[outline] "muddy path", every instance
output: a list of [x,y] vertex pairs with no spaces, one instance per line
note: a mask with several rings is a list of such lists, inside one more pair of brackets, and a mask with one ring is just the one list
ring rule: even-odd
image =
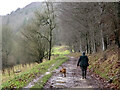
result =
[[[76,67],[77,61],[79,59],[73,58],[75,57],[70,57],[70,59],[57,69],[53,71],[53,75],[48,81],[45,85],[44,88],[104,88],[104,86],[103,82],[100,81],[92,75],[89,71],[88,69],[87,74],[87,79],[82,79],[81,73],[81,69]],[[59,72],[62,67],[66,68],[67,74],[66,72],[66,77],[62,77],[64,76]]]
[[46,75],[50,74],[50,73],[54,71],[52,70],[51,69],[58,63],[60,62],[58,61],[50,67],[46,73],[41,75],[38,77],[37,77],[34,79],[26,86],[23,88],[32,88],[35,84],[36,83],[42,78]]

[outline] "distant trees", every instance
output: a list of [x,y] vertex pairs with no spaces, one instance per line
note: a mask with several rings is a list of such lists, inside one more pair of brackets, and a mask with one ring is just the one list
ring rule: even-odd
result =
[[13,39],[13,34],[10,27],[6,25],[5,27],[3,24],[2,31],[2,58],[3,68],[10,66],[10,60],[9,62],[11,51],[12,53]]
[[[2,62],[3,69],[8,68],[12,68],[13,65],[19,64],[23,64],[24,67],[24,64],[34,62],[41,63],[43,60],[43,58],[48,58],[50,61],[51,57],[51,51],[53,44],[53,30],[54,30],[56,26],[55,21],[55,15],[53,5],[53,3],[43,3],[44,8],[43,9],[42,11],[37,10],[35,13],[33,18],[27,22],[27,21],[23,23],[19,29],[21,31],[16,32],[12,27],[9,26],[12,25],[8,22],[4,23],[2,26],[2,60],[3,64]],[[4,73],[4,70],[3,71]]]
[[[12,53],[13,49],[12,51],[13,47],[13,36],[14,38],[13,33],[9,25],[5,24],[7,25],[2,25],[2,69],[4,74],[4,70],[5,68],[10,68],[11,70],[11,66],[12,67],[16,64],[12,62],[14,62],[12,59]],[[10,70],[8,69],[8,73],[10,77]]]
[[109,3],[105,2],[101,3],[98,2],[94,3],[76,3],[73,2],[69,3],[63,3],[59,4],[59,13],[60,11],[59,18],[59,25],[61,29],[61,34],[60,34],[62,39],[61,40],[68,45],[76,52],[86,51],[88,53],[96,52],[99,50],[103,50],[103,51],[107,49],[107,47],[113,43],[119,46],[119,35],[118,31],[119,29],[118,20],[118,16],[117,11],[118,13],[118,9],[117,7],[118,3]]
[[[12,65],[17,64],[24,64],[34,62],[38,62],[38,63],[42,62],[43,58],[48,58],[50,61],[51,57],[51,50],[54,44],[54,43],[59,45],[64,44],[69,46],[71,51],[78,52],[86,51],[87,53],[91,53],[96,52],[100,50],[105,50],[111,45],[115,44],[120,47],[120,31],[119,33],[120,26],[119,28],[120,21],[119,23],[120,16],[120,12],[119,7],[120,9],[120,4],[118,3],[106,3],[108,2],[100,3],[99,2],[93,3],[76,3],[72,2],[66,3],[67,2],[64,2],[55,4],[52,3],[43,3],[44,8],[41,11],[37,10],[34,15],[34,17],[30,20],[31,19],[23,21],[25,22],[18,28],[20,29],[12,30],[13,26],[9,27],[11,25],[9,21],[10,18],[8,18],[6,23],[7,24],[3,25],[2,31],[2,53],[3,67],[7,67],[10,61]],[[56,29],[56,23],[59,25],[57,25],[58,30],[54,30]],[[54,8],[56,4],[56,8],[57,12],[54,10]],[[57,18],[56,16],[57,13]]]
[[25,27],[23,32],[22,33],[26,38],[31,51],[28,52],[31,53],[30,55],[34,56],[38,62],[42,62],[43,57],[49,56],[48,57],[49,61],[51,58],[51,51],[52,47],[53,31],[54,30],[56,25],[55,24],[55,17],[52,3],[46,3],[46,7],[45,12],[41,12],[37,11],[35,13],[35,17],[30,25],[29,24]]

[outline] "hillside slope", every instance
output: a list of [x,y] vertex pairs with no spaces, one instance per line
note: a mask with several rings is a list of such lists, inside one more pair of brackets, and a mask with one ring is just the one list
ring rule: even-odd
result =
[[103,52],[96,53],[91,55],[89,55],[90,63],[89,61],[90,65],[90,67],[89,65],[90,70],[96,74],[97,74],[102,78],[108,81],[111,80],[113,80],[113,82],[109,84],[111,85],[108,86],[113,87],[119,87],[120,89],[120,77],[119,73],[120,75],[119,69],[120,71],[120,66],[119,68],[117,61],[118,63],[118,48],[116,47],[109,47],[109,49]]
[[[86,55],[89,57],[89,64],[90,64],[88,68],[89,68],[89,70],[98,80],[101,79],[101,81],[106,82],[109,84],[105,86],[107,87],[116,88],[120,88],[120,66],[118,66],[118,61],[119,55],[117,46],[109,46],[107,50],[103,52],[103,51],[91,54]],[[70,55],[75,57],[78,58],[79,58],[79,55],[80,57],[81,53],[71,53]],[[112,80],[112,82],[109,81]]]
[[42,2],[34,2],[32,3],[31,3],[23,8],[19,8],[15,11],[12,11],[11,13],[4,16],[2,16],[2,23],[4,24],[8,24],[11,28],[12,26],[12,30],[15,32],[19,31],[21,29],[22,25],[25,25],[33,16],[34,18],[34,12],[37,10],[41,10],[42,8],[42,4],[43,6]]

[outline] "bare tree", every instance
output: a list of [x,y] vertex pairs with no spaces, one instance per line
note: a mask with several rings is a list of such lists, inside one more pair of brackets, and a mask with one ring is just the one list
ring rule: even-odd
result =
[[[75,53],[77,51],[83,51],[83,50],[87,52],[88,53],[96,52],[99,51],[96,49],[101,48],[100,50],[106,50],[111,41],[114,42],[115,40],[115,44],[118,45],[117,43],[119,43],[118,40],[119,40],[118,35],[118,24],[117,7],[116,9],[117,4],[115,3],[94,3],[75,3],[71,2],[69,3],[63,3],[59,4],[59,9],[58,9],[60,13],[59,16],[59,25],[61,29],[61,38],[63,38],[63,41],[73,49],[74,49]],[[114,37],[111,37],[112,36]]]

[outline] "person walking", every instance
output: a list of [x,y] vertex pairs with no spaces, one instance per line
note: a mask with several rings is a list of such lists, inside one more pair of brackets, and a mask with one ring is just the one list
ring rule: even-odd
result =
[[81,55],[78,61],[77,66],[78,67],[79,65],[82,71],[82,79],[86,79],[87,68],[89,65],[88,61],[89,61],[88,57],[85,55],[85,51],[84,53],[83,51],[82,56]]

